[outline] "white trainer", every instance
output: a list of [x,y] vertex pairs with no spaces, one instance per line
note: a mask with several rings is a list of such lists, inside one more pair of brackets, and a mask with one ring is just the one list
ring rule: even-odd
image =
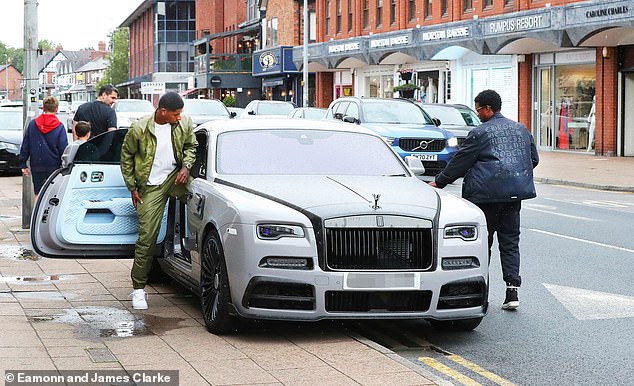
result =
[[132,299],[132,305],[134,309],[139,310],[146,310],[148,309],[148,305],[147,300],[148,296],[144,290],[145,289],[135,289],[130,295]]

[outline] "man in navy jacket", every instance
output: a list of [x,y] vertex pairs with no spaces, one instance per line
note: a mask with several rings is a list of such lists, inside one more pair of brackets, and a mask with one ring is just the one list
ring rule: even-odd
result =
[[[43,113],[29,123],[21,147],[19,159],[22,172],[24,176],[32,176],[34,192],[36,199],[41,188],[48,177],[61,166],[61,157],[68,143],[65,126],[59,121],[56,115],[59,104],[58,100],[52,96],[44,98],[43,105]],[[30,167],[27,166],[28,159]]]
[[537,166],[539,159],[537,151],[532,135],[525,126],[504,117],[500,112],[502,103],[499,94],[493,90],[486,90],[475,96],[475,107],[482,124],[470,131],[463,145],[441,173],[437,175],[430,185],[441,188],[463,176],[462,197],[476,204],[484,213],[487,221],[489,252],[490,257],[494,234],[497,233],[503,276],[507,286],[506,295],[502,308],[508,310],[516,309],[519,305],[517,291],[521,284],[519,242],[521,200],[535,198],[536,194],[533,178],[533,168]]

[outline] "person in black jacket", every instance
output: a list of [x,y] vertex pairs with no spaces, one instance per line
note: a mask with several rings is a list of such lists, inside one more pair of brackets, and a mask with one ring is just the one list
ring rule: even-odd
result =
[[533,168],[537,166],[539,159],[537,151],[532,135],[524,125],[505,118],[500,112],[502,103],[499,94],[493,90],[484,90],[475,97],[475,107],[482,124],[471,130],[462,146],[443,170],[429,185],[442,188],[463,176],[462,196],[475,204],[484,212],[487,222],[489,253],[490,257],[494,234],[497,233],[503,276],[507,286],[505,300],[501,308],[508,310],[519,308],[518,291],[521,284],[519,242],[521,200],[537,197],[533,179]]
[[[61,167],[61,157],[68,143],[65,126],[59,121],[56,115],[59,104],[58,100],[52,96],[44,98],[43,105],[43,113],[29,123],[22,143],[19,157],[20,165],[24,176],[32,176],[35,199],[47,178],[57,169]],[[28,160],[30,166],[26,165]]]

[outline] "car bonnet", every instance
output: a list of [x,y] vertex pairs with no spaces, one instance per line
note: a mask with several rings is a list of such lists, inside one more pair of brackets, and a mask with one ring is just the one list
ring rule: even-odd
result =
[[435,191],[425,183],[413,177],[355,176],[287,176],[272,175],[268,176],[221,176],[216,181],[272,200],[285,205],[310,212],[322,218],[330,218],[343,215],[370,214],[397,214],[431,219],[435,217],[439,206],[439,199]]

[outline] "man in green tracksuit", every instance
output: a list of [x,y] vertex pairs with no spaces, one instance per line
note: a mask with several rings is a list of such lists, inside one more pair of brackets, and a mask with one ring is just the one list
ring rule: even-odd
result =
[[133,205],[136,209],[139,221],[139,230],[131,276],[134,290],[131,294],[133,309],[148,309],[147,296],[144,290],[151,267],[157,239],[168,197],[179,197],[185,194],[189,180],[191,167],[195,159],[197,143],[194,133],[191,118],[180,115],[184,104],[182,99],[176,92],[168,92],[160,98],[157,110],[151,115],[141,118],[132,124],[123,142],[121,157],[121,169],[126,186],[131,192]]

